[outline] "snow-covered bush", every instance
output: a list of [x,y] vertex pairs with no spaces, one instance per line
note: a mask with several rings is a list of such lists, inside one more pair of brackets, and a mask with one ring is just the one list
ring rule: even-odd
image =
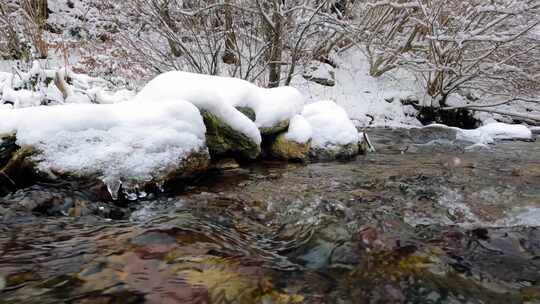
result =
[[105,80],[89,76],[85,74],[79,74],[65,68],[53,69],[43,69],[38,61],[34,61],[32,67],[26,72],[14,68],[14,73],[8,73],[4,72],[0,73],[0,105],[9,106],[13,108],[21,108],[42,105],[51,105],[69,103],[92,103],[105,104],[116,103],[133,97],[134,93],[128,90],[117,90],[113,93],[107,89],[108,85]]
[[330,5],[334,1],[252,1],[240,0],[179,2],[181,1],[152,1],[135,0],[122,2],[108,1],[118,14],[117,25],[120,30],[116,36],[123,49],[130,54],[130,59],[145,67],[151,73],[160,73],[172,70],[180,70],[199,73],[237,77],[265,86],[274,87],[281,85],[288,85],[294,75],[303,73],[301,67],[313,59],[327,58],[334,46],[345,38],[341,33],[343,24],[335,25],[328,21],[336,19],[335,15],[352,10],[349,8],[337,9]]
[[535,33],[539,28],[540,6],[537,1],[462,1],[458,0],[414,1],[387,1],[371,0],[365,4],[365,19],[360,36],[360,43],[364,45],[370,61],[372,76],[378,76],[392,69],[403,67],[415,72],[424,85],[429,105],[447,107],[447,98],[454,93],[471,93],[500,102],[510,102],[517,99],[526,100],[533,100],[540,87],[540,79],[537,74],[540,60],[540,41]]

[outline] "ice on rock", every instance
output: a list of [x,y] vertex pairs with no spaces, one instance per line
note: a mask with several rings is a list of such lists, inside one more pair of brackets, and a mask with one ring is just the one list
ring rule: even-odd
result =
[[[137,96],[136,100],[146,102],[158,102],[162,100],[179,99],[189,101],[201,109],[207,110],[213,113],[234,129],[246,135],[259,145],[262,139],[258,128],[271,127],[282,121],[290,119],[301,111],[305,101],[303,95],[297,90],[291,87],[284,87],[268,89],[260,88],[250,82],[235,78],[214,76],[177,71],[173,71],[159,75],[147,84]],[[248,107],[254,110],[256,117],[255,123],[238,111],[234,107]]]
[[341,146],[351,144],[355,144],[359,142],[359,133],[343,108],[339,106],[331,100],[325,100],[314,103],[305,106],[302,112],[302,115],[311,126],[313,134],[312,135],[312,147],[319,148],[326,148],[334,146]]
[[83,104],[74,104],[54,106],[44,106],[16,109],[0,109],[0,133],[17,132],[17,144],[34,146],[42,152],[36,158],[39,168],[45,171],[68,172],[81,175],[99,174],[113,193],[118,189],[120,183],[127,185],[150,181],[179,167],[182,163],[183,159],[193,152],[205,149],[205,127],[199,111],[196,107],[186,101],[176,100],[155,104],[127,102],[109,105]]

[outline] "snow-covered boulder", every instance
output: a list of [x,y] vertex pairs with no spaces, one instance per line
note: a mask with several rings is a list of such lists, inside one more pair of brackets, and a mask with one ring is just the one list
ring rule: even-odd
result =
[[43,106],[10,110],[0,110],[0,133],[16,133],[17,145],[23,147],[31,147],[38,152],[30,157],[40,172],[44,172],[51,176],[70,176],[81,178],[96,176],[108,186],[112,195],[116,195],[121,186],[125,191],[139,189],[150,183],[160,185],[172,178],[184,177],[206,170],[209,164],[209,157],[205,142],[205,127],[198,108],[187,102],[176,100],[157,104],[127,102],[109,105],[76,104],[55,106]]
[[288,131],[278,135],[270,148],[271,156],[280,159],[289,160],[304,161],[308,159],[311,145],[312,129],[310,124],[301,115],[297,115],[291,119],[289,126]]
[[524,125],[500,123],[490,123],[473,130],[458,130],[458,139],[479,143],[492,143],[496,140],[528,140],[532,139],[532,131]]
[[482,145],[491,144],[498,140],[530,140],[534,137],[532,131],[524,125],[500,123],[490,123],[475,129],[463,129],[455,127],[451,127],[440,124],[433,124],[425,127],[422,129],[430,129],[429,134],[434,132],[435,136],[431,135],[431,141],[437,138],[441,138],[441,134],[448,134],[444,137],[453,137],[458,140]]
[[345,110],[332,101],[328,100],[324,100],[305,106],[302,112],[302,115],[312,128],[312,137],[310,154],[312,159],[320,160],[347,159],[353,157],[359,153],[359,146],[360,136],[355,126],[348,116]]
[[[261,88],[247,81],[235,78],[206,75],[177,71],[173,71],[159,75],[147,84],[137,95],[136,100],[142,102],[159,102],[163,100],[184,100],[193,104],[202,111],[210,112],[218,119],[235,131],[241,133],[252,141],[256,145],[260,145],[262,141],[262,134],[276,134],[287,129],[290,119],[300,112],[305,102],[303,95],[297,90],[291,87],[282,87],[269,89]],[[254,117],[247,117],[245,109],[251,109]]]
[[308,66],[306,67],[302,76],[305,80],[311,81],[324,86],[331,86],[329,87],[335,86],[336,82],[336,78],[335,74],[334,69],[331,65],[324,63],[317,62],[313,62]]

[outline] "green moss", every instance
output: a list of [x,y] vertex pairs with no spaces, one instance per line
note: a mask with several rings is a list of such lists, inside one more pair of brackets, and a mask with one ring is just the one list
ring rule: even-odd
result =
[[293,141],[287,140],[284,133],[281,133],[274,141],[271,146],[271,155],[276,158],[280,159],[289,160],[305,161],[309,155],[310,146],[310,142],[304,144],[300,144]]
[[207,131],[206,134],[206,142],[212,157],[234,156],[238,156],[249,159],[255,159],[261,154],[260,146],[254,142],[247,136],[233,129],[229,126],[221,121],[217,116],[207,111],[201,111]]
[[262,135],[269,135],[281,133],[287,131],[289,126],[289,122],[288,120],[284,120],[271,127],[265,127],[259,128],[260,131]]

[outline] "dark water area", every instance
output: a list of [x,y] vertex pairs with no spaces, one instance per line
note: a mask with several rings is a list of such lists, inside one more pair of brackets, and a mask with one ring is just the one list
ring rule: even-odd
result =
[[[307,165],[267,162],[228,169],[220,173],[207,176],[183,191],[152,196],[127,204],[94,201],[74,185],[36,185],[0,199],[0,303],[540,303],[540,142],[507,141],[488,146],[474,146],[453,140],[451,134],[437,134],[432,131],[380,130],[367,131],[378,151],[349,162],[316,163]],[[39,213],[12,207],[32,204],[46,196],[51,203]]]

